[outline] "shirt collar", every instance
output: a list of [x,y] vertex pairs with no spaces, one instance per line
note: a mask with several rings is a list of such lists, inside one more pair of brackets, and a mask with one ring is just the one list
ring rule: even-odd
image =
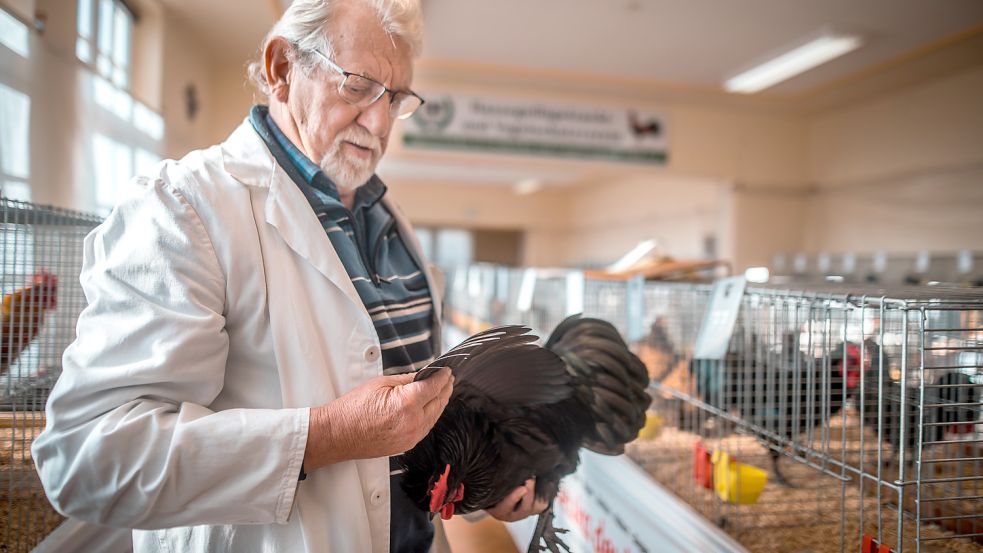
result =
[[[295,181],[299,179],[335,201],[341,202],[336,186],[320,167],[309,158],[286,137],[269,114],[269,107],[262,105],[254,105],[250,113],[250,121],[252,125],[267,144],[277,161]],[[356,189],[353,210],[371,208],[385,195],[387,188],[378,176],[374,174],[365,184]]]

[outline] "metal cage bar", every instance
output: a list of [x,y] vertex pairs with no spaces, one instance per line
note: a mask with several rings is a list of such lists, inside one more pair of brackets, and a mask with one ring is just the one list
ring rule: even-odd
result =
[[[735,328],[724,360],[693,359],[693,347],[712,292],[710,285],[648,282],[637,296],[627,281],[587,281],[583,285],[583,312],[610,320],[626,337],[632,335],[633,313],[641,303],[641,336],[631,341],[652,377],[653,412],[660,428],[655,438],[637,441],[629,447],[629,456],[651,476],[754,552],[782,550],[859,551],[867,539],[899,552],[983,551],[983,420],[983,290],[939,286],[890,288],[859,284],[809,283],[801,286],[759,285],[746,289]],[[561,271],[500,270],[517,289],[535,271],[535,282],[526,311],[513,309],[521,292],[507,298],[495,323],[529,322],[544,336],[570,309]],[[733,485],[720,488],[714,476],[730,474],[723,458],[767,475],[768,481],[753,504],[739,501],[755,484],[739,470]],[[479,312],[474,296],[454,296],[447,298],[452,311]]]
[[49,393],[61,370],[61,354],[75,336],[75,322],[84,305],[84,298],[79,281],[83,237],[101,221],[99,217],[0,197],[0,238],[3,246],[0,255],[0,288],[3,294],[3,321],[0,327],[0,346],[3,352],[0,361],[0,441],[0,509],[3,529],[0,535],[0,549],[19,552],[31,550],[64,520],[51,507],[44,495],[30,455],[30,444],[44,426],[44,407]]

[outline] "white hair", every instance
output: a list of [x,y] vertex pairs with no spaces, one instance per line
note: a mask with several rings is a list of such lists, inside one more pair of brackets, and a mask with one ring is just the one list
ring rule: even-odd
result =
[[390,36],[402,39],[409,47],[412,58],[418,57],[422,49],[423,24],[420,0],[294,0],[269,32],[262,42],[258,59],[248,65],[248,76],[262,93],[268,95],[269,89],[265,74],[265,64],[263,53],[268,42],[275,37],[282,37],[301,50],[292,54],[292,62],[298,64],[307,73],[317,64],[316,58],[309,53],[317,49],[331,58],[333,54],[331,38],[328,34],[328,24],[334,16],[338,4],[345,1],[359,1],[373,9],[384,29]]

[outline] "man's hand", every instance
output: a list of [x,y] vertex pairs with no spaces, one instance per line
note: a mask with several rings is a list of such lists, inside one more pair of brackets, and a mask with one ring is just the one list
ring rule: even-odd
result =
[[535,497],[535,479],[528,479],[523,486],[518,487],[495,506],[486,510],[491,516],[501,521],[510,522],[521,520],[544,511],[548,505],[547,501]]
[[309,434],[304,462],[307,472],[332,463],[347,460],[386,457],[404,452],[412,448],[429,432],[447,405],[453,386],[453,379],[450,369],[442,369],[429,379],[413,383],[413,374],[376,377],[366,382],[328,404],[311,409]]

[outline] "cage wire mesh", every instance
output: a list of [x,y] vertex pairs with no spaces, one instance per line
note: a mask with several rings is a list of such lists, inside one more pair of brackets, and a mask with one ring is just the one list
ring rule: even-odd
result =
[[452,324],[469,335],[493,326],[503,324],[522,324],[531,328],[532,332],[543,338],[569,313],[570,306],[567,301],[570,285],[567,271],[536,269],[513,269],[481,264],[449,271],[448,278],[449,285],[445,300],[447,316]]
[[619,332],[625,337],[629,336],[630,317],[629,308],[630,282],[622,280],[596,280],[590,279],[585,281],[583,307],[582,311],[585,316],[594,317],[606,320],[616,327]]
[[[649,337],[638,345],[640,354],[654,374],[655,409],[664,420],[664,431],[655,441],[635,443],[630,454],[656,478],[752,550],[869,551],[882,544],[894,551],[983,551],[983,463],[980,395],[983,390],[983,354],[982,295],[971,290],[934,288],[848,293],[846,288],[816,285],[807,292],[762,287],[746,291],[727,354],[722,361],[693,360],[691,349],[710,295],[707,287],[673,287],[652,283],[646,293],[647,311],[655,313]],[[667,346],[669,335],[687,346]],[[768,479],[759,496],[753,497],[762,479]],[[665,358],[684,360],[666,365]]]
[[45,425],[44,408],[50,390],[60,373],[62,351],[74,340],[76,320],[85,303],[79,280],[83,240],[86,234],[101,221],[98,217],[70,211],[0,198],[0,236],[2,240],[0,284],[3,295],[3,318],[0,330],[0,487],[0,523],[3,527],[0,537],[0,551],[30,551],[64,519],[52,509],[44,494],[31,458],[30,445]]
[[[746,290],[726,356],[721,360],[692,359],[696,338],[713,294],[710,285],[649,282],[636,289],[627,281],[587,280],[571,287],[576,280],[562,271],[494,269],[497,306],[488,324],[526,323],[543,336],[579,304],[586,315],[607,319],[629,338],[652,377],[654,433],[628,447],[629,456],[654,478],[753,551],[868,552],[892,551],[937,552],[983,551],[983,292],[937,287],[865,289],[860,285],[807,284],[808,290],[761,286]],[[480,295],[450,294],[449,310],[481,314]]]

